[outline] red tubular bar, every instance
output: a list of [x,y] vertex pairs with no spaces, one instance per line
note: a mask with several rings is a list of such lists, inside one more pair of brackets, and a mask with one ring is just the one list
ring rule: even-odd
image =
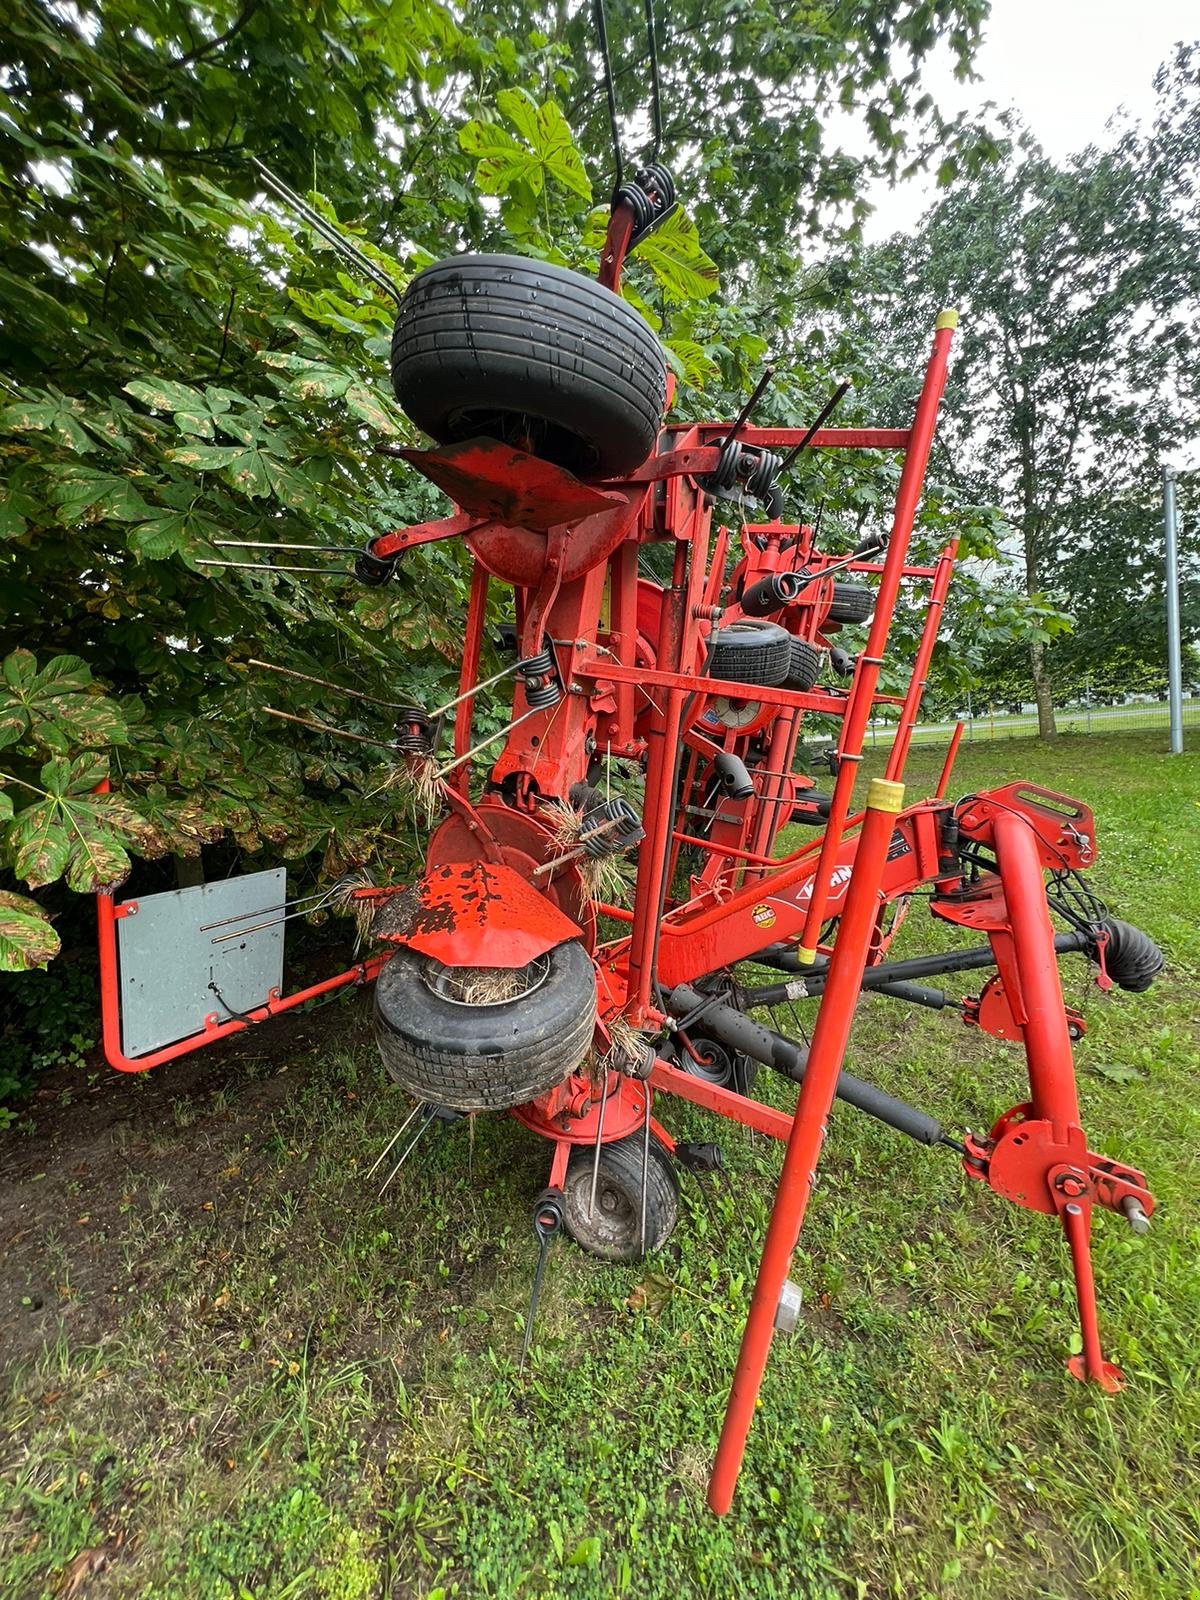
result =
[[[1054,1166],[1043,1175],[1071,1251],[1083,1350],[1067,1367],[1078,1378],[1094,1382],[1111,1394],[1123,1385],[1122,1373],[1103,1358],[1089,1245],[1094,1189],[1085,1172],[1090,1161],[1080,1119],[1070,1038],[1053,942],[1054,934],[1046,898],[1041,861],[1033,828],[1027,819],[1012,812],[998,811],[992,821],[993,838],[1010,931],[1012,972],[1003,981],[1019,983],[1022,1031],[1030,1085],[1031,1118],[1049,1124],[1053,1145],[1070,1152],[1068,1163]],[[1004,934],[992,938],[998,959],[1004,959]],[[1068,1188],[1061,1179],[1064,1173],[1076,1181]]]
[[[458,694],[465,694],[478,680],[490,576],[480,562],[473,567],[466,623],[466,633]],[[453,735],[453,751],[455,758],[462,758],[469,749],[475,702],[473,695],[461,702],[456,712]],[[470,772],[465,762],[451,778],[451,784],[467,798],[469,792]]]
[[[904,450],[910,447],[911,430],[892,428],[822,428],[810,441],[809,448],[888,449]],[[770,449],[789,449],[806,438],[806,429],[797,427],[758,427],[751,425],[742,429],[738,438],[746,445]],[[704,443],[727,437],[732,423],[705,423],[697,427],[697,434]]]
[[1054,933],[1047,904],[1041,862],[1033,828],[1022,815],[999,810],[992,820],[993,838],[1008,917],[1024,1015],[1022,1026],[1030,1080],[1032,1115],[1051,1122],[1056,1142],[1067,1145],[1070,1128],[1078,1128],[1080,1120],[1070,1037],[1054,948]]
[[242,1031],[318,996],[351,984],[361,985],[374,979],[388,957],[374,957],[335,976],[285,997],[268,999],[266,1004],[249,1012],[250,1022],[234,1018],[205,1027],[195,1035],[159,1050],[136,1058],[127,1057],[121,1047],[116,937],[118,914],[111,895],[101,893],[97,897],[102,1037],[106,1060],[115,1070],[131,1073],[144,1071],[208,1045],[216,1040]]
[[898,490],[892,530],[867,645],[856,667],[838,750],[841,761],[833,793],[820,859],[816,870],[804,934],[796,953],[801,962],[813,962],[826,909],[833,868],[841,842],[869,717],[896,602],[945,382],[949,350],[958,316],[953,312],[942,312],[937,320],[934,342],[915,416]]
[[959,541],[955,537],[943,550],[937,562],[920,642],[885,773],[888,779],[897,780],[902,776],[927,681],[927,674],[952,576]]
[[658,1059],[650,1077],[651,1087],[667,1092],[781,1141],[787,1141],[792,1127],[792,1119],[785,1113],[699,1077],[682,1071]]
[[955,726],[937,787],[934,798],[940,800],[945,798],[946,793],[965,726],[962,721],[958,721]]
[[720,1515],[729,1511],[766,1363],[780,1297],[800,1234],[849,1035],[881,899],[880,885],[897,813],[902,807],[903,785],[876,778],[870,786],[866,814],[847,895],[771,1215],[709,1487],[708,1504]]

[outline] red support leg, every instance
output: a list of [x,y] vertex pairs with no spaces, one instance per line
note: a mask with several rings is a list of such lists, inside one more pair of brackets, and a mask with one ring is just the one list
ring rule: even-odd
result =
[[1101,1348],[1090,1247],[1091,1207],[1086,1201],[1068,1200],[1060,1208],[1063,1229],[1070,1248],[1075,1278],[1083,1349],[1081,1354],[1068,1359],[1067,1370],[1078,1380],[1096,1382],[1106,1393],[1117,1393],[1124,1385],[1124,1376],[1120,1368],[1104,1359]]
[[876,778],[870,786],[865,817],[846,900],[770,1220],[709,1488],[708,1502],[712,1511],[723,1515],[730,1507],[769,1351],[780,1298],[801,1229],[847,1044],[880,901],[879,889],[897,812],[902,808],[903,785]]
[[[1029,1152],[1035,1161],[1039,1150],[1043,1156],[1041,1195],[1030,1194],[1025,1204],[1058,1212],[1072,1256],[1083,1348],[1082,1355],[1068,1362],[1068,1370],[1077,1378],[1097,1383],[1108,1392],[1115,1392],[1123,1383],[1121,1371],[1102,1357],[1090,1247],[1091,1212],[1096,1193],[1086,1139],[1081,1126],[1072,1050],[1038,848],[1030,822],[1013,812],[999,812],[993,820],[993,837],[1011,936],[1012,970],[1005,984],[1015,980],[1030,1083]],[[1008,1137],[1019,1141],[1021,1122]]]

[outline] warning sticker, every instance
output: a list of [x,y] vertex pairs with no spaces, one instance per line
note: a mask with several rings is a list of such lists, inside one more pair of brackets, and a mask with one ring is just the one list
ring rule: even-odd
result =
[[911,853],[911,847],[900,829],[896,829],[892,836],[887,853],[887,860],[892,861]]
[[753,922],[761,928],[768,928],[774,925],[777,919],[775,910],[767,903],[760,903],[753,908],[751,914]]

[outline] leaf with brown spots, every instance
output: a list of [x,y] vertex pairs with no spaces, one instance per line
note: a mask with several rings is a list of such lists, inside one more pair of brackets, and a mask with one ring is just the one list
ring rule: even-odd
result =
[[33,899],[8,891],[0,890],[0,971],[22,971],[42,967],[59,953],[60,940],[42,908]]

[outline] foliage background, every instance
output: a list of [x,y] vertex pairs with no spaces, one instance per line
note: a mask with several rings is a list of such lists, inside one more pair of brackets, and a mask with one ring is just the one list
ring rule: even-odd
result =
[[[585,10],[395,4],[223,7],[107,0],[75,10],[18,0],[0,32],[0,452],[2,850],[23,889],[113,887],[129,872],[129,853],[187,862],[207,846],[218,871],[264,851],[324,879],[376,853],[403,871],[410,840],[368,748],[283,733],[261,713],[266,701],[384,739],[389,731],[336,693],[291,690],[246,668],[252,654],[335,680],[436,701],[452,680],[466,577],[464,552],[442,545],[422,553],[388,590],[366,593],[339,575],[345,555],[314,556],[327,577],[211,569],[221,539],[358,547],[379,531],[435,513],[437,495],[374,448],[411,434],[385,382],[392,301],[265,196],[250,159],[259,156],[351,233],[399,289],[425,263],[459,248],[514,249],[585,267],[602,232],[609,157]],[[945,126],[917,83],[920,60],[947,29],[966,63],[983,9],[969,0],[864,6],[852,26],[817,8],[788,24],[755,4],[716,19],[696,5],[663,26],[667,157],[697,204],[711,258],[684,210],[643,245],[628,292],[663,335],[680,381],[680,412],[736,406],[794,292],[813,310],[830,304],[830,288],[798,255],[796,220],[816,228],[840,203],[853,223],[867,171],[897,172],[950,141],[978,161],[977,137]],[[10,889],[0,903],[0,962],[20,968],[53,956],[59,938],[33,901]],[[778,416],[804,415],[823,383],[819,346],[799,326],[771,403]],[[822,110],[861,102],[874,154],[854,162],[824,142]],[[645,74],[640,12],[623,6],[611,20],[619,73]],[[858,518],[879,504],[886,487],[863,478],[843,499]],[[699,131],[697,109],[719,100],[726,108]],[[716,257],[735,291],[718,303]]]
[[[613,164],[587,7],[356,0],[352,7],[95,0],[78,8],[16,0],[0,25],[0,852],[0,967],[35,968],[54,956],[70,918],[57,884],[83,894],[124,880],[133,854],[164,863],[148,886],[238,869],[252,858],[288,861],[297,890],[373,857],[398,876],[413,862],[413,820],[383,783],[387,752],[281,727],[262,713],[268,703],[386,741],[387,717],[345,696],[250,670],[252,656],[391,697],[438,704],[453,683],[468,567],[462,549],[436,544],[409,560],[389,588],[367,592],[345,576],[348,552],[383,530],[439,513],[438,493],[375,447],[414,436],[386,384],[392,299],[269,198],[251,161],[261,159],[353,237],[398,291],[427,262],[460,249],[518,250],[588,270],[603,232]],[[1161,586],[1149,555],[1157,453],[1195,424],[1196,362],[1184,312],[1196,293],[1196,61],[1185,51],[1163,74],[1159,123],[1056,170],[1016,126],[946,123],[920,81],[924,61],[939,38],[967,71],[985,8],[975,0],[874,0],[848,15],[831,3],[780,16],[756,0],[713,9],[685,0],[660,18],[665,158],[686,204],[636,252],[625,291],[659,331],[679,380],[676,415],[732,415],[769,358],[778,370],[759,414],[769,423],[807,421],[840,374],[856,383],[840,420],[902,424],[911,414],[934,310],[951,298],[965,305],[964,335],[918,537],[930,551],[958,530],[967,556],[933,665],[930,711],[953,710],[974,683],[1020,699],[1030,690],[1018,645],[1127,686],[1156,672]],[[787,489],[794,516],[820,515],[826,544],[845,549],[888,512],[896,464],[806,459]],[[1014,462],[1043,424],[995,393],[996,364],[1014,337],[1052,425],[1077,407],[1083,444],[1053,511],[1014,492]],[[858,239],[868,183],[934,162],[945,194],[919,236],[866,250]],[[609,10],[626,154],[649,153],[643,12],[630,0]],[[221,539],[335,546],[310,558],[321,575],[215,569]],[[853,155],[834,141],[832,109],[851,110],[864,140]],[[1146,307],[1171,311],[1171,340],[1136,337]],[[1101,413],[1085,378],[1095,352],[1107,352]],[[897,616],[900,671],[920,607]],[[1026,337],[1047,305],[1055,315],[1053,340]],[[1035,552],[1026,582],[998,552]],[[1188,638],[1200,627],[1195,584],[1185,594]],[[1058,271],[1037,276],[1047,240],[1057,240]],[[1094,304],[1072,287],[1087,264]],[[1122,316],[1135,333],[1105,343]]]

